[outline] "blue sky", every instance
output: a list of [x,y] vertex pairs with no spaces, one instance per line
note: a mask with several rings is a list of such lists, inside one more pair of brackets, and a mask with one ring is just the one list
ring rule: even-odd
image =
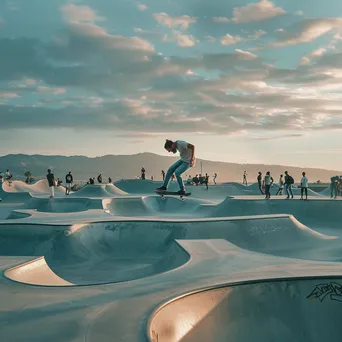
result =
[[0,154],[17,153],[32,153],[99,156],[106,154],[129,154],[147,151],[165,155],[163,148],[164,138],[187,140],[197,146],[197,157],[230,162],[277,164],[327,168],[342,170],[341,130],[342,126],[342,3],[338,1],[255,1],[236,0],[227,4],[227,0],[154,0],[144,1],[122,0],[76,0],[72,1],[7,0],[0,2]]

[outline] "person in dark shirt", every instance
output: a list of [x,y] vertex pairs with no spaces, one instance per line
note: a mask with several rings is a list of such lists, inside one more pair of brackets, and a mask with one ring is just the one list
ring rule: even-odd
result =
[[289,199],[291,194],[291,198],[293,199],[292,184],[294,184],[294,180],[293,177],[288,174],[288,171],[285,171],[285,188],[287,195],[286,199]]
[[50,198],[54,198],[54,190],[55,182],[54,175],[51,171],[51,169],[48,169],[47,171],[48,173],[46,177],[47,177],[48,184],[50,188],[50,194],[51,192]]
[[260,172],[258,172],[257,180],[258,182],[259,189],[262,195],[263,193],[264,195],[264,192],[262,188],[262,173]]
[[66,195],[69,195],[70,193],[73,181],[73,177],[71,173],[71,171],[69,171],[69,172],[66,176]]
[[207,191],[208,189],[209,177],[210,176],[206,173],[204,177],[204,183],[206,186]]
[[108,183],[112,183],[112,181],[111,177],[108,177]]
[[98,183],[102,183],[102,174],[99,174],[97,178]]

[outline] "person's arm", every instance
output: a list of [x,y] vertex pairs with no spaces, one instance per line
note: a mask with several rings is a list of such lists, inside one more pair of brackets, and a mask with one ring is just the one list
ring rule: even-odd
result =
[[188,148],[191,150],[191,163],[189,164],[193,165],[194,164],[195,156],[194,158],[195,154],[195,146],[191,144],[188,144],[187,147]]

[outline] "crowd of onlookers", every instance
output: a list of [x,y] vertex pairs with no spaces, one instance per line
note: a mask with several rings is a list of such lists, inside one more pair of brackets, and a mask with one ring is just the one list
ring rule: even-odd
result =
[[[278,182],[275,182],[269,170],[264,176],[259,170],[257,180],[258,186],[261,194],[265,195],[265,199],[270,199],[271,195],[270,191],[275,183],[278,187],[275,196],[282,195],[285,190],[287,196],[286,199],[293,199],[293,188],[295,181],[293,177],[286,171],[279,176]],[[332,176],[330,179],[330,197],[335,198],[338,196],[342,196],[342,175],[340,176]],[[209,178],[208,172],[204,175],[196,174],[194,178],[190,175],[187,176],[186,184],[196,186],[204,185],[208,190]],[[54,198],[54,188],[60,186],[63,182],[60,178],[56,178],[49,168],[46,176],[51,193],[51,198]],[[304,200],[308,200],[308,189],[309,181],[306,172],[302,172],[302,176],[298,186],[301,190],[301,195],[300,199]],[[79,190],[80,186],[74,183],[74,179],[70,170],[65,177],[65,194],[69,195],[71,191],[75,191]],[[7,169],[5,175],[0,172],[0,182],[6,182],[11,183],[13,179],[10,169]],[[243,184],[247,186],[248,182],[247,178],[248,174],[244,170],[243,177]],[[146,170],[142,166],[140,179],[146,179]],[[90,177],[86,184],[91,185],[95,184],[95,177]],[[102,184],[103,180],[102,174],[99,174],[96,179],[98,184]],[[213,183],[216,185],[217,173],[214,173],[213,178]],[[163,169],[161,173],[163,181],[165,178],[165,171]],[[26,182],[29,182],[31,173],[27,177]],[[111,177],[108,177],[108,183],[112,183]]]
[[[284,171],[285,177],[282,173],[279,177],[279,180],[277,184],[278,188],[276,195],[282,195],[284,188],[287,195],[286,199],[293,198],[293,193],[292,189],[295,182],[293,176],[289,175],[288,171]],[[265,199],[269,199],[271,195],[270,190],[274,183],[274,180],[269,170],[263,178],[262,172],[258,172],[257,180],[260,192],[265,195]],[[330,197],[335,198],[338,196],[342,196],[342,176],[333,176],[330,180]],[[308,196],[308,188],[309,182],[307,177],[306,172],[302,172],[302,176],[300,182],[298,186],[301,190],[301,200],[307,200]],[[247,185],[247,175],[246,170],[243,175],[243,184]]]

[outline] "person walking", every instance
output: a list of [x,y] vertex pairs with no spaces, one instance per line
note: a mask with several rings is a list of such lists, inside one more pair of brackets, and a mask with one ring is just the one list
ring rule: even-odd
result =
[[287,195],[286,199],[289,199],[291,194],[291,199],[293,199],[292,184],[294,184],[294,180],[293,177],[288,174],[288,171],[285,171],[285,188]]
[[73,177],[71,173],[71,171],[69,171],[69,172],[66,176],[66,195],[69,195],[70,193],[73,181]]
[[47,179],[50,190],[50,198],[54,198],[54,192],[55,182],[54,175],[51,171],[51,169],[48,169],[47,171],[48,173],[46,177]]
[[278,182],[279,187],[278,192],[277,190],[276,196],[279,195],[283,195],[284,183],[283,173],[282,175],[281,173],[279,180],[279,184]]
[[206,190],[208,190],[209,177],[210,176],[206,173],[204,177],[204,183],[206,187]]
[[257,179],[259,189],[262,195],[263,194],[264,196],[264,190],[263,192],[262,184],[263,180],[262,179],[262,174],[259,170],[258,174]]
[[187,170],[194,165],[195,159],[195,146],[185,141],[180,140],[174,141],[170,140],[166,140],[164,147],[168,152],[176,153],[178,150],[180,154],[180,160],[171,165],[166,174],[164,182],[162,186],[156,189],[156,191],[167,191],[168,186],[171,176],[175,173],[180,190],[177,192],[180,194],[185,194],[186,192],[183,181],[181,175]]
[[301,198],[299,199],[303,200],[303,195],[305,191],[305,198],[306,196],[305,200],[307,200],[308,194],[308,178],[306,177],[306,173],[304,172],[302,172],[301,185],[300,183],[301,191]]

